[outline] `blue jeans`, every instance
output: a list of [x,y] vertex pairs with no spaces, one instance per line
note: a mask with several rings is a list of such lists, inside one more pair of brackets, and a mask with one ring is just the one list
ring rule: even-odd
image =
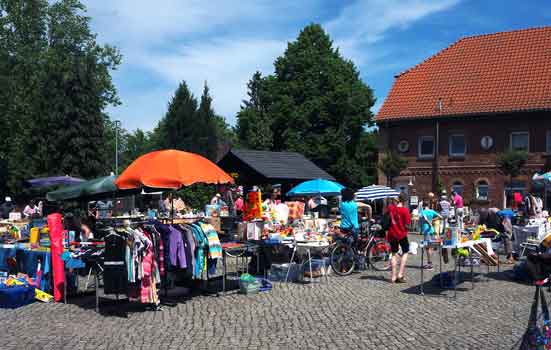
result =
[[351,234],[355,242],[356,241],[357,241],[359,233],[359,229],[354,227],[346,228],[341,227],[341,231]]

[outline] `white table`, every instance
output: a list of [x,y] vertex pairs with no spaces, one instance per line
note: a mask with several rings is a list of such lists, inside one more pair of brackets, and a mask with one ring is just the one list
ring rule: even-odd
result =
[[[305,252],[308,258],[308,262],[310,275],[310,280],[313,281],[312,264],[312,251],[317,250],[321,250],[327,248],[330,244],[326,241],[296,241],[293,246],[293,250],[291,258],[285,281],[287,283],[289,275],[290,271],[292,262],[293,263],[296,253],[300,250]],[[323,265],[324,273],[326,281],[328,281],[327,270],[327,266],[325,266],[325,262],[323,259]]]
[[[474,268],[471,257],[472,257],[471,252],[476,250],[473,246],[480,244],[484,244],[489,255],[494,255],[494,252],[492,248],[491,239],[487,238],[483,238],[478,240],[472,240],[464,242],[457,242],[456,244],[446,245],[435,243],[422,242],[418,245],[421,249],[421,263],[420,267],[421,271],[420,294],[424,296],[424,250],[428,248],[435,248],[439,253],[439,261],[440,283],[442,288],[442,253],[443,249],[449,249],[466,248],[468,251],[468,256],[471,261],[471,285],[474,290]],[[454,269],[454,299],[457,295],[458,274],[457,270],[459,266],[459,273],[461,269],[458,258],[455,258]],[[499,261],[497,267],[499,272]],[[488,266],[488,273],[489,271],[489,264]]]
[[543,239],[550,231],[547,224],[541,223],[542,224],[537,224],[522,226],[513,226],[513,234],[514,238],[513,245],[513,251],[518,252],[522,252],[519,256],[522,256],[524,252],[524,248],[523,244],[530,238],[535,239],[541,242]]

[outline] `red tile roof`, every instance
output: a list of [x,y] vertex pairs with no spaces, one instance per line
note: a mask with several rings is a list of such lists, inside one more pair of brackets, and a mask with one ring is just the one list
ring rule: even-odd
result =
[[551,27],[536,28],[468,37],[461,39],[442,51],[397,76],[393,86],[376,117],[378,122],[387,120],[429,118],[440,116],[450,116],[500,113],[518,111],[551,110]]

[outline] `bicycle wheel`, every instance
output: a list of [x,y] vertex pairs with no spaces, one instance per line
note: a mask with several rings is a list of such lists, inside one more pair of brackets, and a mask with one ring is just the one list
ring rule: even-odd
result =
[[385,271],[389,270],[391,266],[390,262],[391,256],[391,251],[390,244],[385,240],[377,240],[372,243],[368,249],[367,253],[367,257],[370,265],[377,271]]
[[331,254],[331,259],[330,263],[332,268],[337,275],[343,276],[350,275],[354,271],[355,265],[355,254],[351,246],[346,244],[338,243],[334,248]]

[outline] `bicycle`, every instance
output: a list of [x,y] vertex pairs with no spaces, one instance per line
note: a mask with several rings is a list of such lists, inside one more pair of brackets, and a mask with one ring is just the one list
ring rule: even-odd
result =
[[367,230],[363,229],[359,235],[357,241],[355,242],[350,231],[337,233],[334,247],[331,252],[330,264],[336,274],[342,276],[350,275],[354,270],[358,262],[364,259],[373,268],[378,271],[387,271],[390,267],[391,250],[390,245],[384,238],[384,233],[381,226],[377,224],[373,224]]

